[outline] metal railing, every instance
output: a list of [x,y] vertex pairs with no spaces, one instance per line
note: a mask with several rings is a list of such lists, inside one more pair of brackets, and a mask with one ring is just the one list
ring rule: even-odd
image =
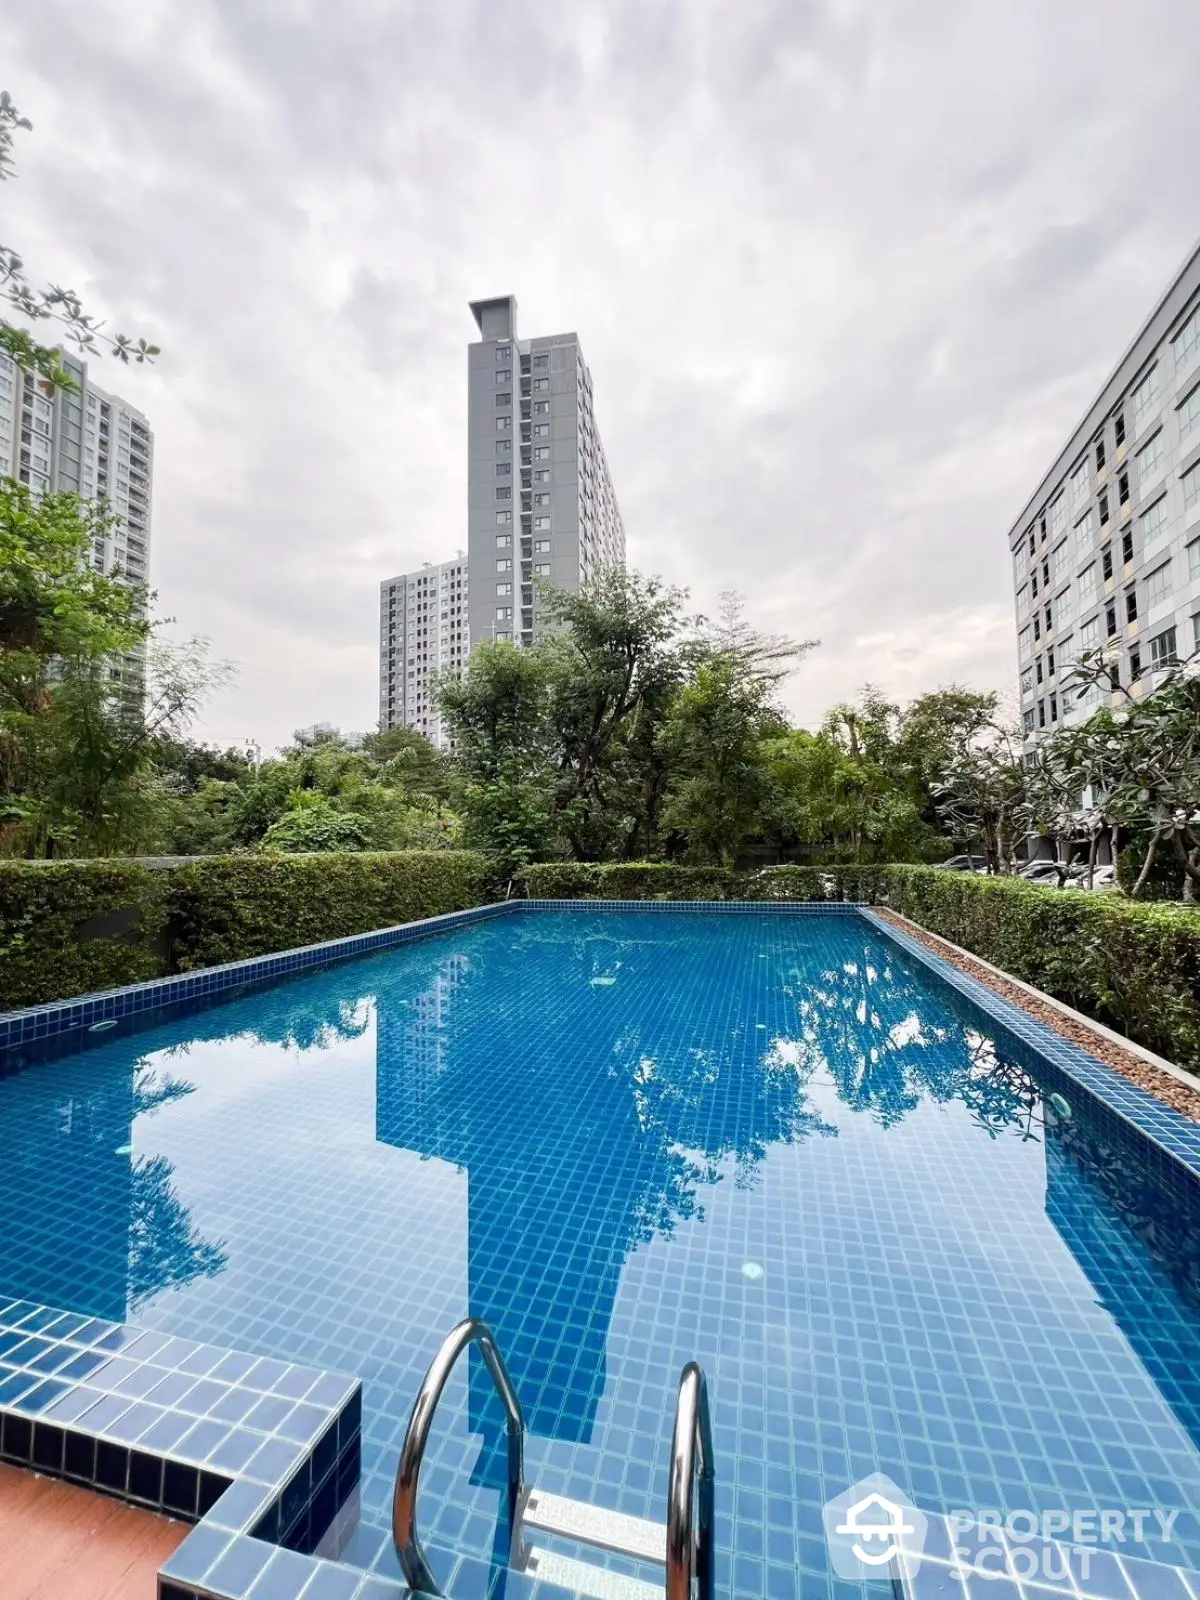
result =
[[[711,1425],[705,1376],[698,1363],[688,1362],[681,1375],[669,1469],[666,1544],[666,1600],[692,1600],[693,1577],[697,1581],[698,1600],[714,1600],[714,1469]],[[699,1514],[693,1519],[693,1497]]]
[[434,1413],[458,1356],[472,1343],[477,1344],[506,1411],[508,1458],[508,1516],[510,1532],[514,1526],[524,1479],[524,1421],[520,1404],[489,1327],[479,1319],[465,1319],[450,1332],[430,1366],[415,1401],[401,1450],[393,1499],[392,1528],[398,1557],[410,1588],[426,1595],[442,1595],[418,1539],[416,1505],[420,1471]]

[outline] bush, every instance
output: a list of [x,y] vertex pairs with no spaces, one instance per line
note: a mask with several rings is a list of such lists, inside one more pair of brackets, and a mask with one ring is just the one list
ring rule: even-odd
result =
[[780,867],[749,871],[691,868],[655,863],[606,865],[547,864],[527,869],[525,890],[534,897],[663,900],[844,900],[886,903],[915,922],[1186,1067],[1200,1071],[1200,910],[1180,905],[1134,903],[1112,894],[1063,891],[1008,878],[992,878],[922,866],[851,867]]
[[110,860],[55,863],[0,862],[0,1009],[18,1008],[229,961],[258,956],[466,908],[495,897],[487,859],[472,852],[440,851],[309,855],[254,855],[196,858],[152,870],[138,863]]
[[162,875],[133,862],[106,859],[66,863],[0,862],[0,1009],[13,1009],[157,977],[164,971],[166,908]]
[[524,877],[525,892],[533,898],[552,899],[700,900],[877,901],[886,888],[888,868],[865,866],[785,866],[748,869],[680,866],[669,863],[641,862],[592,864],[554,863],[528,867]]

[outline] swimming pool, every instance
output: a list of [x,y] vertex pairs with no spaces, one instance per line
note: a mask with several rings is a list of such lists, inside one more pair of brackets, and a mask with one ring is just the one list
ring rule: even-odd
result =
[[[1199,1214],[1193,1184],[1146,1159],[1147,1143],[985,1018],[862,917],[573,908],[471,924],[92,1044],[0,1080],[0,1293],[365,1379],[360,1513],[333,1530],[325,1548],[349,1566],[397,1572],[387,1522],[399,1443],[416,1388],[445,1333],[467,1314],[490,1322],[526,1410],[528,1478],[541,1488],[661,1522],[676,1384],[684,1362],[699,1359],[709,1376],[717,1466],[718,1591],[742,1597],[830,1594],[821,1505],[867,1473],[884,1471],[923,1508],[1179,1508],[1173,1541],[1127,1548],[1153,1560],[1200,1568]],[[471,1362],[450,1381],[422,1482],[422,1522],[431,1548],[465,1557],[455,1600],[486,1582],[504,1497],[504,1418],[481,1365]]]

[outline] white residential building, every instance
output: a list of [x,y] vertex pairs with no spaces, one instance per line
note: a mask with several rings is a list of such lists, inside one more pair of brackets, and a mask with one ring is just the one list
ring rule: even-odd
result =
[[461,676],[469,652],[468,601],[468,560],[460,554],[453,561],[426,565],[416,571],[384,581],[380,586],[380,635],[379,726],[382,732],[399,725],[411,726],[441,748],[453,747],[448,732],[443,731],[434,685],[439,675]]
[[37,492],[69,491],[95,501],[106,501],[115,518],[113,528],[93,546],[92,561],[98,571],[125,577],[130,584],[144,585],[148,578],[154,442],[149,423],[140,411],[91,382],[86,362],[69,352],[58,352],[78,388],[74,390],[57,389],[38,378],[25,374],[6,356],[0,353],[0,475],[16,479]]
[[1023,724],[1027,748],[1059,726],[1084,719],[1106,696],[1094,687],[1083,701],[1062,686],[1072,664],[1084,650],[1106,647],[1117,680],[1138,696],[1153,687],[1165,666],[1200,649],[1200,246],[1170,284],[1010,530]]

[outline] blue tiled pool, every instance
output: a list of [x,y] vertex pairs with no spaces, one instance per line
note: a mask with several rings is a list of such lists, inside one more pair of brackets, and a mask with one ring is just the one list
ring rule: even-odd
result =
[[[708,1371],[717,1450],[718,1589],[740,1597],[829,1594],[820,1506],[863,1475],[882,1470],[925,1509],[1179,1508],[1173,1540],[1125,1548],[1161,1563],[1200,1567],[1200,1211],[1193,1182],[1019,1043],[996,1038],[980,1014],[861,917],[574,909],[489,920],[293,979],[177,1020],[158,1021],[0,1080],[0,1294],[365,1379],[361,1505],[325,1545],[347,1565],[397,1572],[386,1527],[397,1450],[416,1387],[445,1333],[468,1313],[491,1323],[526,1409],[528,1477],[542,1488],[661,1521],[676,1381],[693,1357]],[[421,1488],[429,1544],[457,1567],[455,1600],[483,1592],[503,1501],[503,1418],[481,1365],[463,1365],[446,1394]]]

